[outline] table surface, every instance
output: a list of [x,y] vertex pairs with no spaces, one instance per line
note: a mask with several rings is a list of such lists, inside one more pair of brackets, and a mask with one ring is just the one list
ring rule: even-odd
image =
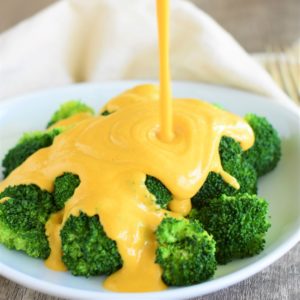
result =
[[[267,45],[286,45],[300,37],[300,7],[299,0],[253,0],[249,1],[241,0],[191,0],[199,5],[210,14],[231,33],[248,51],[262,51],[266,49]],[[195,299],[202,300],[233,300],[254,299],[281,300],[285,299],[294,300],[300,299],[300,243],[291,250],[291,251],[278,261],[258,274],[236,285],[213,294]],[[13,25],[23,18],[31,15],[36,11],[55,1],[51,0],[15,0],[5,1],[0,0],[0,32]],[[0,278],[0,300],[58,300],[58,298],[54,298],[25,288],[1,277]]]

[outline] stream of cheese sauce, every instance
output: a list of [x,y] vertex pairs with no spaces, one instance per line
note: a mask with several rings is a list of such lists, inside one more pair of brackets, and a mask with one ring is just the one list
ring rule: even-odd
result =
[[[168,52],[164,45],[161,51],[162,76],[160,89],[154,85],[142,85],[125,92],[109,101],[103,110],[113,112],[107,116],[92,116],[86,113],[60,122],[54,126],[68,126],[67,130],[55,138],[54,143],[49,147],[41,149],[28,158],[25,162],[0,183],[0,192],[10,185],[27,184],[36,184],[41,188],[52,192],[55,178],[66,172],[77,174],[80,178],[81,183],[62,211],[52,215],[46,226],[46,230],[51,248],[51,254],[46,263],[49,268],[60,271],[66,270],[61,258],[61,249],[60,230],[70,215],[78,215],[83,212],[90,216],[98,215],[108,237],[116,241],[124,266],[105,280],[104,285],[109,290],[121,292],[134,292],[157,291],[167,288],[161,279],[162,271],[159,265],[155,263],[156,242],[154,232],[165,215],[169,214],[178,217],[186,215],[191,208],[190,199],[202,186],[210,171],[221,174],[225,181],[239,189],[237,181],[222,169],[218,150],[221,137],[228,136],[238,140],[244,150],[250,148],[254,141],[254,135],[250,127],[242,118],[199,100],[187,99],[175,99],[171,101],[168,68],[164,63],[168,61]],[[159,208],[145,186],[146,174],[156,177],[171,191],[173,198],[168,211]],[[158,0],[158,17],[163,33],[160,37],[161,45],[166,40],[168,1]]]
[[174,134],[173,129],[173,108],[172,104],[171,83],[170,69],[169,54],[169,31],[170,33],[169,24],[170,13],[169,4],[169,0],[157,0],[157,9],[158,31],[160,58],[160,123],[160,127],[159,136],[162,141],[166,142],[170,142],[173,138]]

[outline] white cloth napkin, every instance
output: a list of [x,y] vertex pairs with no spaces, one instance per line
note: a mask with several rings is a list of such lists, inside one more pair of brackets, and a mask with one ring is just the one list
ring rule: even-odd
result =
[[[157,30],[155,0],[63,0],[18,25],[0,36],[0,99],[38,89],[59,86],[81,81],[97,81],[121,79],[156,79],[158,75],[158,61]],[[282,91],[278,88],[264,69],[241,48],[235,40],[210,17],[194,5],[184,0],[171,0],[171,63],[173,79],[200,81],[231,86],[251,91],[268,96],[279,101],[288,101]]]

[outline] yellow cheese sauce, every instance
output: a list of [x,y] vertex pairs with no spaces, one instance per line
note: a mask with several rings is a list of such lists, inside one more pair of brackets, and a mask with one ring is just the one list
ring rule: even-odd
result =
[[[113,113],[107,116],[94,116],[84,114],[59,122],[56,127],[69,126],[67,130],[56,137],[53,144],[49,147],[41,149],[28,158],[23,164],[12,172],[0,185],[0,192],[10,185],[27,184],[36,184],[43,189],[52,192],[55,178],[66,172],[77,174],[80,178],[81,183],[62,211],[52,215],[46,226],[46,231],[52,252],[46,263],[50,269],[65,271],[61,258],[60,230],[70,215],[78,215],[83,212],[90,216],[98,215],[101,223],[108,237],[116,241],[124,266],[105,280],[104,285],[109,290],[121,292],[134,292],[157,291],[167,288],[161,279],[162,271],[159,265],[155,263],[156,242],[154,232],[166,213],[176,217],[187,215],[191,207],[190,199],[202,186],[210,171],[221,174],[225,181],[239,189],[237,181],[222,169],[218,150],[221,137],[228,136],[238,140],[244,150],[250,148],[254,141],[254,135],[250,127],[242,118],[201,101],[189,99],[175,99],[171,101],[168,68],[164,63],[168,61],[168,52],[164,45],[161,54],[163,68],[161,79],[161,89],[153,85],[138,86],[112,99],[103,109]],[[159,208],[145,186],[146,175],[155,176],[174,194],[168,211]],[[168,2],[157,0],[159,21],[162,25],[161,30],[166,34]],[[167,37],[162,33],[160,43]]]
[[63,128],[71,126],[75,124],[92,116],[92,114],[90,113],[85,112],[83,113],[79,113],[72,116],[66,119],[61,120],[57,122],[48,128],[50,130],[54,128]]
[[157,0],[157,9],[158,31],[159,44],[160,56],[159,54],[160,62],[160,122],[161,126],[160,130],[159,135],[162,141],[169,142],[172,140],[174,134],[173,131],[173,111],[171,91],[170,83],[171,83],[170,73],[169,52],[169,16],[170,12],[169,7],[169,0]]
[[159,129],[159,89],[155,86],[147,85],[137,87],[115,98],[107,104],[106,109],[114,111],[111,115],[85,118],[55,138],[53,145],[38,151],[30,157],[6,179],[0,185],[0,192],[10,185],[35,183],[44,190],[52,191],[55,178],[67,171],[76,174],[80,177],[81,183],[63,211],[53,215],[46,226],[51,248],[51,255],[47,262],[47,266],[55,270],[65,270],[61,260],[61,250],[59,233],[62,225],[70,215],[78,215],[81,210],[90,216],[98,215],[106,233],[111,239],[115,240],[124,263],[123,268],[109,277],[104,284],[106,288],[116,291],[154,291],[164,289],[159,265],[155,264],[155,243],[154,232],[166,212],[155,205],[153,197],[147,190],[144,183],[147,174],[156,177],[164,183],[174,196],[170,208],[183,216],[190,210],[190,199],[201,187],[210,171],[219,172],[228,183],[236,186],[236,180],[222,170],[218,151],[219,143],[222,136],[229,136],[240,142],[244,150],[248,149],[253,143],[253,132],[247,123],[241,118],[202,101],[185,99],[173,100],[174,120],[174,138],[168,143],[161,141],[158,135]]

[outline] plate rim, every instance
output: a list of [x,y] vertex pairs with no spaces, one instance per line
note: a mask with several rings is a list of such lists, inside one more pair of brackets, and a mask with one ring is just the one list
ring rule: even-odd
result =
[[[270,253],[240,270],[231,273],[199,284],[186,287],[180,287],[158,292],[136,293],[122,293],[82,290],[63,286],[33,277],[9,267],[0,261],[0,275],[10,280],[18,283],[26,287],[40,292],[58,297],[77,299],[105,299],[109,300],[122,299],[150,299],[157,299],[158,294],[164,299],[179,299],[197,296],[202,296],[222,289],[238,283],[254,275],[273,263],[285,254],[300,241],[300,226],[283,244],[277,247]],[[114,80],[95,83],[82,83],[44,89],[2,100],[0,100],[0,109],[6,106],[10,106],[22,101],[26,98],[38,97],[51,92],[63,92],[67,90],[81,88],[93,89],[93,87],[127,85],[133,85],[147,83],[155,83],[158,81],[148,80],[124,80],[112,81]],[[292,103],[286,103],[272,99],[268,97],[242,90],[225,86],[189,81],[172,81],[173,85],[183,84],[189,86],[216,88],[226,91],[237,92],[248,96],[262,98],[272,101],[272,105],[276,105],[285,109],[294,114],[300,119],[300,109]]]

